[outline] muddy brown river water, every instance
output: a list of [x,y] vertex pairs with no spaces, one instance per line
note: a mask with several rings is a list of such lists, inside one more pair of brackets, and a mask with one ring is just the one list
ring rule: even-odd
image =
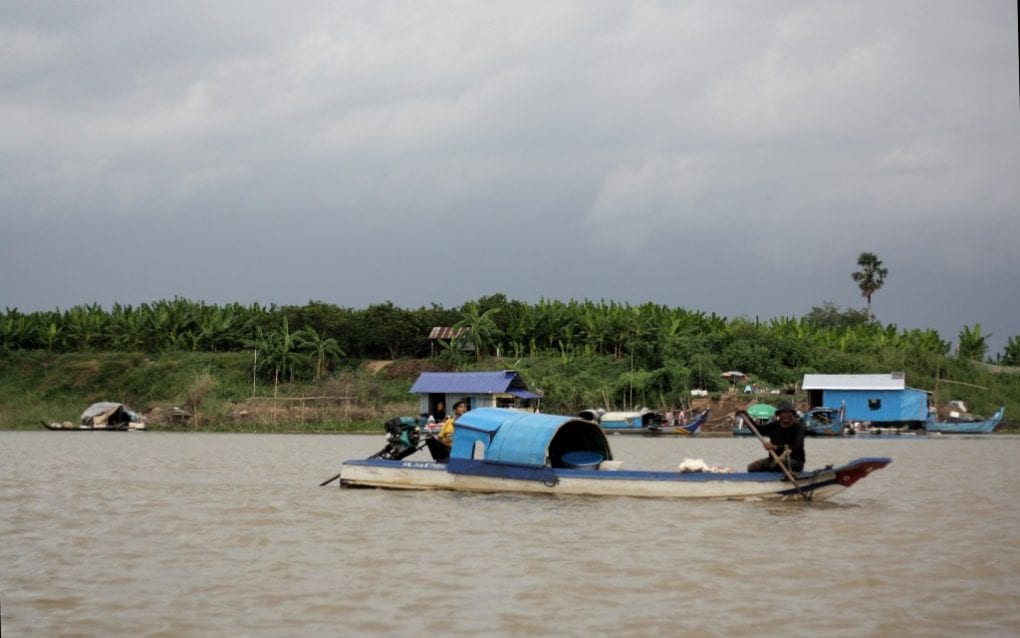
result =
[[[808,440],[809,468],[865,456],[891,456],[894,462],[827,503],[701,502],[624,498],[555,497],[347,490],[317,485],[338,472],[341,459],[365,457],[382,447],[382,436],[0,431],[0,627],[4,636],[478,636],[1014,636],[1020,634],[1020,479],[1020,436]],[[711,465],[742,466],[762,452],[756,441],[742,438],[612,438],[614,456],[631,468],[671,469],[686,458],[701,458]]]

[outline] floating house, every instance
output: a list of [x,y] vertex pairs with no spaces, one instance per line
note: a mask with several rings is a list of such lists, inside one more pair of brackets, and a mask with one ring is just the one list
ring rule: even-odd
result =
[[534,411],[538,408],[541,395],[530,390],[520,375],[512,370],[488,372],[422,372],[409,391],[420,396],[419,414],[425,421],[431,415],[437,422],[451,413],[454,403],[461,400],[467,401],[469,409],[488,407],[525,409]]
[[810,407],[846,408],[845,417],[847,421],[869,422],[873,424],[892,427],[903,426],[914,428],[922,428],[928,418],[928,392],[907,387],[903,371],[884,374],[843,374],[839,375],[811,374],[804,375],[802,388],[807,394]]

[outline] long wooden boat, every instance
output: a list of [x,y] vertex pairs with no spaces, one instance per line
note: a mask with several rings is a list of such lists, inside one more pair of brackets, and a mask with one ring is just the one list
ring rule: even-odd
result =
[[592,421],[566,416],[522,413],[496,408],[481,408],[464,413],[456,422],[453,448],[447,463],[407,458],[423,448],[416,432],[387,423],[388,446],[369,459],[344,461],[339,476],[341,486],[417,490],[448,490],[489,493],[500,492],[558,495],[587,495],[714,499],[824,500],[836,495],[871,473],[891,463],[890,457],[861,458],[840,466],[801,472],[793,483],[780,473],[743,473],[624,470],[613,456],[605,433]]
[[1004,405],[990,418],[985,420],[962,420],[938,421],[933,418],[929,419],[925,425],[925,430],[930,433],[961,434],[981,434],[993,432],[1001,421],[1004,414]]

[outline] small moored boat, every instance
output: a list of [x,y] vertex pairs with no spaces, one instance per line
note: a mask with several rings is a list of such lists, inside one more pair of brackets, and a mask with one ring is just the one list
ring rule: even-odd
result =
[[123,404],[111,402],[99,402],[91,405],[82,413],[78,425],[74,425],[69,422],[59,423],[55,422],[49,423],[43,421],[43,426],[50,430],[65,431],[81,431],[85,430],[108,431],[145,430],[145,417],[135,412]]
[[816,407],[809,410],[801,417],[805,424],[806,434],[812,436],[839,436],[844,434],[846,429],[845,420],[845,408]]
[[710,408],[705,409],[696,413],[688,420],[678,422],[668,419],[663,424],[654,426],[649,428],[649,434],[666,434],[670,433],[688,435],[694,435],[699,433],[704,425],[707,421],[710,414]]
[[957,434],[979,434],[992,433],[1001,421],[1003,417],[1005,408],[1003,405],[991,418],[983,420],[963,419],[958,419],[946,421],[938,421],[934,418],[930,418],[925,425],[925,430],[930,433]]
[[453,447],[447,463],[406,458],[424,448],[420,430],[402,426],[397,419],[387,422],[388,446],[368,459],[345,461],[337,478],[344,487],[527,493],[561,495],[594,495],[680,498],[826,500],[891,462],[887,457],[861,458],[837,467],[830,466],[796,475],[794,483],[781,473],[749,473],[622,470],[620,461],[614,459],[605,433],[592,421],[566,416],[515,412],[496,408],[482,408],[465,413],[456,421]]
[[617,434],[641,434],[645,435],[676,434],[691,435],[699,433],[709,416],[710,409],[703,410],[693,415],[690,419],[682,420],[675,418],[675,413],[664,414],[644,408],[640,411],[620,412],[606,412],[600,409],[588,409],[581,412],[579,416],[584,419],[594,422],[606,433]]
[[635,433],[640,434],[648,432],[650,429],[659,427],[663,421],[662,415],[647,408],[636,411],[617,411],[607,412],[600,410],[586,410],[581,413],[582,417],[597,423],[606,433]]

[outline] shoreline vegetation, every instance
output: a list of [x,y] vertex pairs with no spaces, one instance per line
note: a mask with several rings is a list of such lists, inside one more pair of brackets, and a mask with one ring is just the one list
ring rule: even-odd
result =
[[[84,407],[95,401],[119,401],[148,416],[147,428],[182,431],[295,432],[382,432],[382,422],[394,416],[417,416],[419,399],[407,391],[422,371],[516,370],[542,398],[542,412],[572,414],[594,407],[609,410],[713,407],[709,433],[737,402],[804,398],[798,387],[805,373],[850,374],[904,372],[908,386],[929,392],[940,411],[951,400],[964,401],[972,415],[988,415],[1006,405],[1005,429],[1015,430],[1020,406],[1020,337],[1011,337],[1005,351],[986,363],[987,337],[979,325],[962,327],[955,349],[934,330],[902,329],[876,321],[870,313],[824,303],[804,316],[769,319],[727,318],[692,310],[648,303],[636,306],[604,301],[541,301],[532,305],[495,294],[450,309],[436,305],[408,310],[388,302],[357,310],[311,300],[303,306],[213,305],[181,299],[105,309],[95,305],[27,314],[9,308],[0,313],[0,429],[36,429],[41,421],[76,423]],[[744,380],[733,382],[722,374],[740,370],[759,394],[743,394]],[[693,389],[704,390],[705,398],[693,398]]]
[[[270,384],[252,377],[253,353],[166,353],[161,355],[102,353],[56,355],[42,352],[9,353],[0,360],[0,430],[40,430],[42,421],[76,423],[83,409],[95,401],[118,401],[147,416],[146,430],[178,432],[309,433],[382,434],[384,421],[395,416],[417,416],[419,399],[407,392],[420,372],[446,369],[431,359],[353,362],[317,380]],[[703,431],[705,435],[729,434],[727,414],[753,400],[775,402],[780,398],[805,399],[795,386],[774,389],[783,394],[745,394],[741,384],[717,390],[704,397],[672,397],[633,392],[627,360],[605,357],[568,361],[558,357],[513,359],[491,358],[456,369],[515,369],[545,395],[540,408],[545,412],[573,414],[591,406],[630,409],[712,408],[712,418]],[[1017,432],[1016,414],[1020,411],[1020,372],[979,372],[977,381],[992,385],[988,391],[981,390],[978,383],[960,386],[968,392],[991,395],[974,401],[971,393],[964,399],[973,414],[992,413],[992,405],[1007,405],[1007,416],[998,431]],[[946,399],[960,399],[962,392],[945,392]]]

